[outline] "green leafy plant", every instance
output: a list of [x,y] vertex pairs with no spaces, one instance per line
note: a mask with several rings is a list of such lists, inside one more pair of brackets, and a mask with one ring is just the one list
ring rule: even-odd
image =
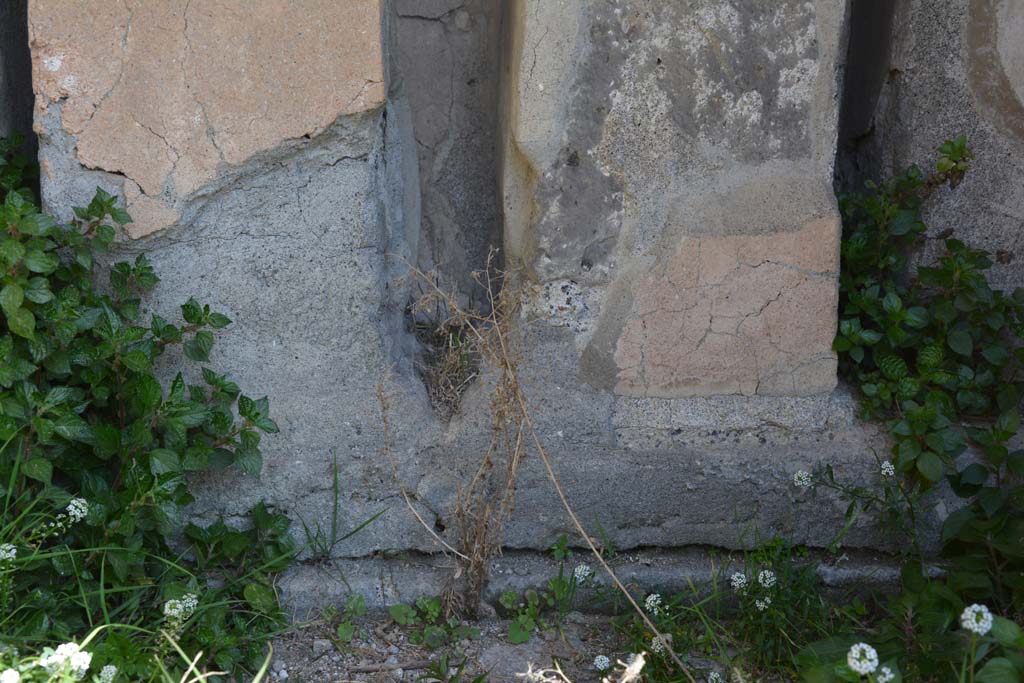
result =
[[[416,681],[422,681],[426,683],[464,683],[465,669],[469,659],[464,658],[456,664],[451,662],[448,654],[442,654],[427,667],[426,673],[417,677]],[[485,672],[468,679],[468,683],[486,683],[489,679],[488,674]]]
[[[921,208],[932,191],[946,184],[955,187],[969,169],[972,156],[963,137],[943,143],[934,172],[926,175],[915,167],[881,185],[868,184],[865,192],[840,196],[844,225],[840,328],[835,344],[843,374],[862,393],[863,416],[884,421],[892,438],[892,461],[879,462],[883,483],[881,493],[866,483],[844,484],[827,468],[817,481],[841,492],[850,502],[848,521],[861,509],[880,513],[887,526],[912,542],[903,567],[899,594],[880,599],[870,621],[846,634],[811,645],[800,656],[806,680],[1018,681],[1024,662],[1020,629],[1011,621],[972,601],[983,601],[1006,613],[1024,607],[1024,488],[1024,452],[1010,450],[1009,443],[1018,431],[1022,389],[1019,368],[1024,356],[1020,342],[1024,319],[1024,293],[993,290],[985,272],[993,265],[987,254],[943,233],[944,249],[933,264],[912,266],[915,251],[926,238]],[[943,572],[929,572],[917,538],[921,510],[930,489],[943,480],[966,503],[947,517],[942,527]],[[859,670],[848,650],[857,639],[858,632],[879,648],[866,646],[887,669]],[[966,614],[988,613],[991,630],[974,628]]]
[[[558,574],[548,580],[543,591],[526,590],[521,598],[513,591],[505,591],[499,598],[499,603],[510,619],[508,630],[509,641],[514,644],[526,643],[533,632],[539,628],[546,630],[553,627],[541,616],[544,611],[554,611],[556,619],[555,625],[560,625],[566,613],[573,608],[578,587],[581,581],[589,580],[592,573],[589,567],[582,565],[573,571],[567,571],[567,564],[572,555],[566,536],[562,534],[551,547],[550,551],[553,557],[558,563]],[[586,569],[581,573],[580,568]]]
[[[881,185],[868,184],[866,192],[840,196],[844,222],[842,257],[840,330],[835,342],[843,375],[862,391],[864,415],[886,421],[892,439],[895,470],[907,476],[902,484],[910,497],[944,479],[968,504],[948,517],[941,534],[946,553],[956,567],[949,581],[964,598],[990,601],[1001,609],[1024,609],[1024,496],[1020,484],[1024,471],[1024,451],[1011,451],[1008,444],[1019,428],[1018,406],[1024,391],[1020,370],[1024,357],[1024,290],[1007,293],[992,289],[985,273],[993,264],[986,253],[949,238],[935,265],[910,267],[910,258],[926,232],[920,210],[931,191],[945,184],[955,186],[967,171],[972,155],[963,137],[942,144],[935,171],[926,175],[915,167]],[[970,446],[975,457],[961,457]]]
[[466,639],[477,639],[480,634],[479,629],[468,625],[455,617],[443,619],[441,598],[422,596],[415,601],[414,605],[397,604],[389,607],[389,614],[396,623],[410,628],[409,638],[410,642],[434,649]]
[[[183,510],[192,500],[188,477],[207,470],[233,467],[253,477],[261,472],[261,435],[277,432],[266,398],[249,399],[232,380],[205,366],[196,369],[193,384],[180,372],[164,383],[155,366],[208,362],[216,333],[231,324],[227,317],[191,299],[181,306],[179,323],[154,314],[143,320],[141,296],[159,282],[146,256],[112,265],[104,278],[96,257],[110,250],[119,226],[131,220],[113,196],[101,191],[66,224],[40,212],[26,183],[26,165],[6,142],[0,145],[0,458],[0,543],[9,559],[0,560],[0,641],[28,648],[68,639],[100,624],[118,624],[91,642],[98,661],[120,661],[125,674],[145,681],[160,674],[148,653],[166,651],[157,631],[173,620],[176,642],[187,651],[205,651],[205,662],[237,675],[259,668],[266,638],[283,624],[271,578],[294,556],[287,519],[259,505],[251,512],[252,528],[241,532],[218,522],[205,529],[184,523]],[[163,611],[188,595],[188,618],[168,617]]]
[[341,644],[346,644],[351,643],[357,632],[356,620],[360,618],[366,614],[366,607],[365,600],[362,595],[356,594],[352,594],[346,602],[342,611],[339,622],[335,630],[337,642]]
[[[646,595],[644,610],[676,650],[721,660],[723,664],[755,676],[773,672],[791,675],[796,669],[796,655],[812,641],[833,634],[840,614],[823,598],[816,572],[816,564],[804,549],[796,548],[777,537],[744,553],[740,562],[723,562],[714,573],[708,585],[690,585],[689,590],[669,597],[656,593]],[[649,681],[679,681],[677,671],[650,629],[634,614],[628,613],[613,620],[614,627],[625,636],[632,652],[651,652],[644,670]],[[862,607],[855,600],[845,610],[850,613]]]

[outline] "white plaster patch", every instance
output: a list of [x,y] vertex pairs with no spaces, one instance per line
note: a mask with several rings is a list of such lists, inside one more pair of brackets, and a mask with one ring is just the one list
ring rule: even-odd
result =
[[533,286],[526,296],[522,308],[522,316],[526,321],[543,323],[551,326],[568,328],[578,336],[577,345],[581,347],[585,344],[593,330],[600,299],[604,288],[589,287],[585,289],[573,280],[561,279]]
[[778,91],[780,104],[799,106],[811,100],[812,89],[817,72],[817,61],[810,59],[802,59],[792,68],[785,68],[780,71],[779,86]]

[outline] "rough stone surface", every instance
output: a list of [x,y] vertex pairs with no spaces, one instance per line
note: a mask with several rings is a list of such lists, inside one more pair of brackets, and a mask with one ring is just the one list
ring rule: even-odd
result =
[[501,246],[501,221],[498,202],[496,156],[501,28],[500,4],[489,0],[426,2],[422,0],[397,0],[392,3],[395,23],[392,50],[391,98],[405,98],[409,103],[419,165],[421,215],[418,266],[426,272],[438,268],[448,282],[465,295],[479,294],[472,273],[485,268],[490,250]]
[[83,0],[33,0],[29,11],[38,118],[59,101],[63,129],[76,138],[75,157],[84,166],[124,175],[124,192],[139,217],[128,233],[137,238],[172,225],[179,217],[181,205],[217,176],[220,166],[237,166],[286,140],[317,135],[342,115],[364,111],[382,104],[384,91],[378,1],[292,3],[279,0],[261,0],[256,6],[239,0],[205,3],[165,0],[99,4]]
[[[410,603],[420,596],[434,595],[453,565],[444,559],[407,555],[389,559],[367,558],[356,560],[339,560],[329,564],[305,565],[291,573],[281,589],[295,600],[290,604],[294,620],[301,621],[317,617],[321,603],[315,593],[322,590],[333,604],[341,604],[351,590],[366,596],[367,606],[374,611],[399,602]],[[738,558],[725,552],[713,558],[703,549],[672,550],[644,549],[636,552],[621,553],[610,560],[610,565],[624,583],[668,594],[685,590],[708,581],[717,573],[720,577],[729,563]],[[899,582],[899,562],[875,553],[852,552],[845,557],[811,556],[809,561],[818,563],[818,573],[827,588],[840,592],[855,588],[890,588]],[[548,556],[512,551],[494,561],[490,569],[491,580],[484,599],[496,606],[502,592],[512,590],[520,594],[526,590],[541,588],[544,581],[557,572],[557,564]],[[595,583],[606,588],[610,586],[610,580],[591,559],[580,553],[574,559],[595,569]],[[580,588],[580,604],[586,604],[592,595],[593,588]]]
[[[848,158],[841,180],[846,187],[859,187],[863,179],[888,177],[914,163],[925,169],[934,168],[935,148],[945,140],[963,133],[976,156],[972,169],[958,188],[938,191],[926,206],[925,219],[932,237],[951,229],[955,237],[994,254],[993,280],[996,286],[1008,288],[1024,285],[1020,261],[1024,253],[1024,187],[1019,180],[1024,174],[1024,47],[1024,7],[1019,0],[902,0],[892,5],[894,16],[886,69],[876,72],[873,86],[879,89],[878,101],[871,114],[844,134]],[[941,240],[929,240],[922,260],[930,261],[941,247]],[[870,43],[847,56],[851,63],[860,60],[864,50],[884,48]],[[848,93],[848,100],[855,100],[862,93]]]
[[[509,50],[503,183],[508,251],[542,284],[570,282],[587,291],[586,322],[577,322],[583,381],[622,394],[679,397],[697,394],[782,394],[828,392],[835,386],[835,364],[830,347],[835,318],[838,222],[830,187],[837,114],[836,57],[840,47],[842,3],[634,2],[520,2],[511,13],[518,34]],[[780,255],[795,244],[807,253]],[[578,309],[558,318],[582,317]]]
[[[316,3],[260,2],[265,11],[237,13],[242,2],[33,3],[31,11],[44,201],[59,214],[87,201],[97,185],[125,196],[137,220],[116,256],[146,251],[163,279],[148,305],[169,319],[190,295],[211,304],[236,322],[219,334],[211,365],[232,375],[247,394],[268,395],[282,434],[264,440],[265,467],[258,481],[231,471],[197,478],[196,518],[242,524],[246,509],[261,499],[292,517],[299,542],[328,530],[336,513],[342,534],[381,512],[367,529],[342,542],[311,545],[281,585],[290,604],[301,610],[336,600],[344,589],[338,569],[377,606],[437,591],[447,567],[431,536],[405,508],[396,475],[429,529],[456,544],[453,504],[491,439],[491,373],[484,367],[449,423],[437,419],[413,363],[418,351],[404,314],[411,296],[402,263],[440,264],[451,281],[462,284],[503,221],[505,249],[526,295],[510,335],[537,430],[583,524],[625,553],[690,546],[748,547],[779,533],[807,546],[826,547],[842,522],[846,504],[825,492],[812,497],[793,487],[793,473],[830,464],[841,479],[876,484],[885,437],[854,419],[855,401],[835,385],[834,332],[838,222],[830,187],[836,123],[836,57],[842,43],[841,2],[525,0],[504,3],[500,20],[493,4],[452,0]],[[523,464],[504,545],[533,557],[512,568],[517,582],[548,570],[532,560],[561,534],[576,535],[535,452]],[[888,542],[870,519],[861,519],[844,539],[849,548],[879,548]],[[501,564],[489,591],[500,591],[512,580]],[[639,568],[627,577],[659,582]]]

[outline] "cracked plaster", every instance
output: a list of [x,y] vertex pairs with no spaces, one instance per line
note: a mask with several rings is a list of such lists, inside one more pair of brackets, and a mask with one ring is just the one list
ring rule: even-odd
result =
[[126,0],[98,3],[85,0],[32,0],[29,21],[38,120],[44,120],[47,109],[60,101],[62,126],[76,140],[75,155],[82,166],[125,176],[123,191],[135,220],[127,232],[135,239],[174,224],[188,200],[220,174],[287,140],[320,135],[339,117],[372,109],[383,103],[384,89],[378,1],[294,3],[281,0],[195,2],[191,0]]

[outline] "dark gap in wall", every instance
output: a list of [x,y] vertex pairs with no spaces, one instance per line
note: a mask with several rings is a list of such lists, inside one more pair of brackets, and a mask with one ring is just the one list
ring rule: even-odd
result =
[[418,254],[413,254],[422,270],[438,269],[446,286],[456,288],[464,302],[471,307],[483,304],[482,290],[473,279],[473,272],[485,269],[490,249],[501,247],[502,231],[497,164],[499,77],[502,3],[497,0],[393,0],[391,7],[394,42],[390,59],[410,108],[419,167],[421,218]]
[[879,109],[879,99],[885,84],[892,76],[890,65],[892,30],[897,2],[893,0],[852,0],[850,9],[848,43],[845,66],[837,145],[834,185],[837,191],[860,190],[865,180],[878,179],[882,171],[881,162],[872,143]]
[[37,139],[32,129],[34,100],[32,85],[31,62],[28,33],[28,0],[0,0],[0,136],[8,137],[14,133],[21,133],[25,138],[24,153],[35,159],[37,152]]

